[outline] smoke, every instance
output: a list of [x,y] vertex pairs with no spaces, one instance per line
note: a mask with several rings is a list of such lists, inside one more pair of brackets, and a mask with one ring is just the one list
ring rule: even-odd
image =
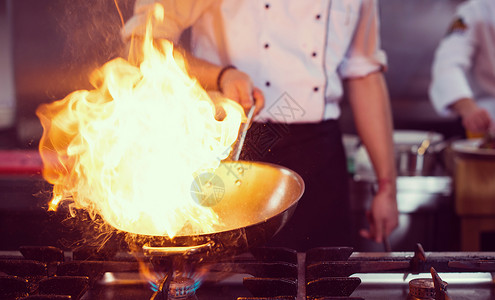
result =
[[[91,88],[88,75],[108,61],[120,56],[125,56],[125,47],[120,34],[123,25],[119,11],[120,9],[124,22],[132,15],[134,0],[47,0],[45,5],[31,6],[34,2],[27,1],[19,4],[19,9],[25,9],[38,10],[40,17],[33,19],[32,26],[37,26],[35,22],[44,22],[46,37],[47,44],[38,46],[42,51],[37,55],[33,54],[38,60],[43,59],[53,69],[61,75],[56,80],[50,79],[50,85],[53,81],[54,87],[48,88],[49,98],[55,98],[64,93],[69,93],[76,89]],[[77,229],[82,233],[82,239],[77,241],[69,240],[62,243],[65,248],[92,247],[98,250],[114,246],[116,240],[120,244],[118,233],[101,219],[90,215],[86,212],[78,212],[66,206],[58,215],[66,213],[67,217],[63,223],[66,228]],[[44,199],[48,198],[46,187],[39,193],[38,198]],[[51,51],[51,56],[43,53]]]
[[59,21],[59,29],[60,33],[65,39],[63,55],[71,68],[79,68],[83,67],[93,69],[118,56],[124,56],[124,52],[125,46],[121,38],[122,21],[118,10],[120,10],[125,21],[132,15],[134,0],[82,0],[70,1],[58,0],[57,5],[53,7],[58,11]]

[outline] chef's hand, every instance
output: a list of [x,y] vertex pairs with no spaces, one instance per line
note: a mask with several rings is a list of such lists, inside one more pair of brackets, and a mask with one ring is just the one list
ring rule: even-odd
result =
[[462,115],[462,123],[465,129],[470,132],[477,133],[483,133],[487,132],[490,127],[492,122],[491,118],[489,114],[485,109],[479,107]]
[[363,228],[360,232],[362,237],[374,240],[378,243],[382,242],[384,238],[388,237],[398,225],[398,211],[396,197],[396,191],[395,184],[388,182],[383,182],[379,184],[379,189],[374,198],[370,209],[366,214],[369,224],[369,230]]
[[488,111],[478,106],[474,100],[470,98],[464,98],[455,102],[451,107],[462,117],[462,123],[464,127],[468,132],[475,133],[484,133],[488,131],[493,122]]
[[219,83],[221,90],[226,97],[235,101],[239,103],[246,111],[251,108],[254,104],[256,105],[255,114],[256,114],[263,108],[264,104],[264,96],[261,90],[255,87],[252,82],[250,77],[245,73],[236,69],[228,69],[223,73]]

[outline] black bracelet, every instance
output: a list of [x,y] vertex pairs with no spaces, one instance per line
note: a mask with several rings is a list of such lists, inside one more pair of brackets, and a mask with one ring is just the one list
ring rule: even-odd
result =
[[220,70],[220,71],[217,78],[217,89],[221,92],[223,93],[221,86],[221,80],[224,73],[230,69],[238,69],[234,66],[232,65],[228,65],[224,67]]

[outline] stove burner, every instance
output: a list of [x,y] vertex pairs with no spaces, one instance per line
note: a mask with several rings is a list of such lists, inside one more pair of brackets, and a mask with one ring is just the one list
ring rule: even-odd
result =
[[199,281],[196,281],[190,278],[184,277],[175,277],[170,283],[168,291],[168,299],[173,300],[177,299],[186,300],[190,300],[197,299],[195,295],[196,291],[199,286]]
[[429,299],[444,300],[451,300],[447,293],[447,282],[443,281],[438,274],[434,268],[432,267],[430,271],[432,278],[420,278],[409,281],[409,292],[408,299],[411,300]]
[[429,278],[417,278],[419,279],[414,279],[409,282],[409,298],[407,298],[413,300],[420,299],[434,299],[435,297],[435,289],[433,279]]

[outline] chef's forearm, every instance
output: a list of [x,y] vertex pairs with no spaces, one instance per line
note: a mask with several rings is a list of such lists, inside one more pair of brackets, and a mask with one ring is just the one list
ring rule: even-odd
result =
[[393,145],[393,129],[390,104],[385,82],[382,73],[376,72],[365,77],[353,79],[349,79],[345,81],[345,87],[354,115],[355,123],[359,134],[369,154],[381,187],[386,185],[393,193],[395,189],[396,170],[395,165]]
[[456,101],[451,105],[450,104],[449,108],[455,111],[458,115],[463,116],[469,115],[474,110],[478,109],[478,106],[475,101],[471,98],[463,98]]
[[204,60],[196,57],[188,51],[179,48],[175,51],[180,51],[181,54],[183,54],[186,60],[186,67],[189,75],[197,79],[202,86],[207,90],[218,90],[217,80],[221,71],[224,66],[219,66]]

